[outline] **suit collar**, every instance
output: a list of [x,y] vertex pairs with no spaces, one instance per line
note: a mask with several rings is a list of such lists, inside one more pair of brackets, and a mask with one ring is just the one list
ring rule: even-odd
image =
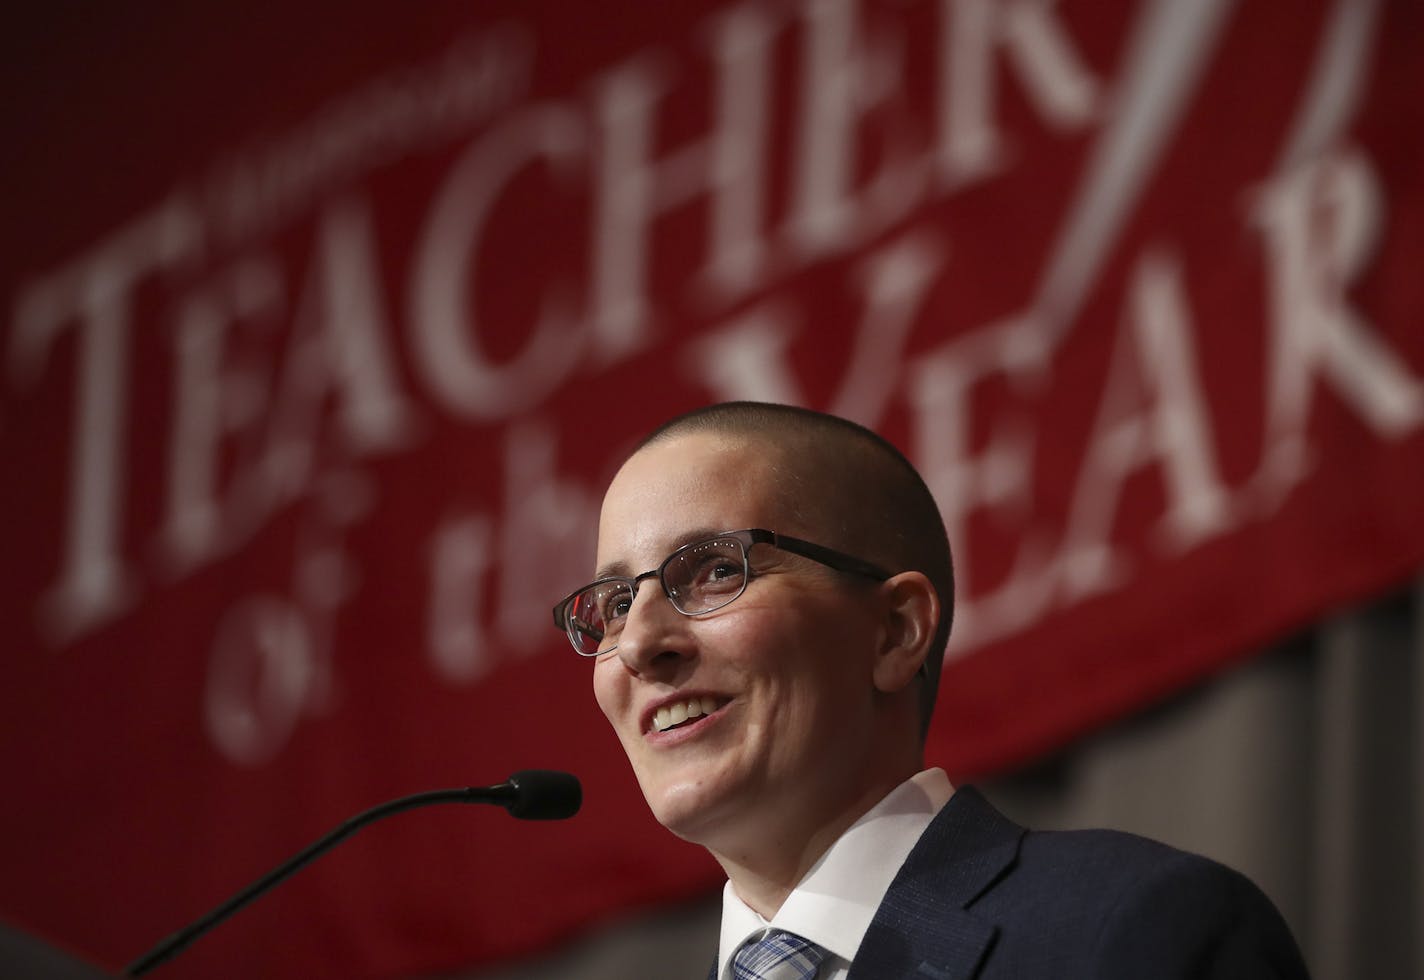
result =
[[1002,878],[1015,862],[1025,830],[1001,815],[972,787],[960,787],[931,824],[901,868],[874,919],[849,974],[849,980],[885,980],[921,977],[931,980],[967,980],[975,975],[997,936],[997,926],[973,914],[972,905]]

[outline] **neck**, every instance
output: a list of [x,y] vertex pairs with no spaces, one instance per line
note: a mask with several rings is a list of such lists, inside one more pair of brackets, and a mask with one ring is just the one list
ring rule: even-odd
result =
[[744,846],[709,846],[708,850],[723,868],[739,898],[763,918],[770,921],[796,887],[843,833],[894,789],[920,769],[915,767],[903,772],[897,772],[866,787],[834,809],[832,818],[816,821],[795,820],[795,815],[781,811],[779,819],[762,821],[747,838]]

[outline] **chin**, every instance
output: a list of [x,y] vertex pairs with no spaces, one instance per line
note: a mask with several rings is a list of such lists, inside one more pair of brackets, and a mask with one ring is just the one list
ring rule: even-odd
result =
[[723,798],[709,787],[692,780],[675,781],[659,780],[642,784],[644,795],[655,818],[662,826],[680,838],[695,843],[701,843],[701,833],[709,823],[716,823]]

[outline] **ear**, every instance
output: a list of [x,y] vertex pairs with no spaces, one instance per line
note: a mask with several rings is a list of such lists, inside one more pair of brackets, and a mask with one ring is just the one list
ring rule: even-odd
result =
[[884,693],[896,693],[912,683],[929,653],[941,612],[940,602],[937,593],[929,579],[922,572],[908,571],[894,575],[882,584],[882,594],[885,599],[884,618],[884,638],[876,660],[873,677],[876,688]]

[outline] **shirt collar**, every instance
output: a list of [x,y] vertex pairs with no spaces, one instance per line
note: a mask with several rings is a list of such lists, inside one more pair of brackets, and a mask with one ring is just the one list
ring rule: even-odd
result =
[[852,961],[892,881],[924,831],[952,794],[952,787],[943,769],[926,769],[898,786],[842,834],[801,880],[769,923],[738,898],[729,880],[724,887],[718,963],[723,977],[730,977],[730,956],[746,941],[770,929],[785,930],[811,940],[847,962]]

